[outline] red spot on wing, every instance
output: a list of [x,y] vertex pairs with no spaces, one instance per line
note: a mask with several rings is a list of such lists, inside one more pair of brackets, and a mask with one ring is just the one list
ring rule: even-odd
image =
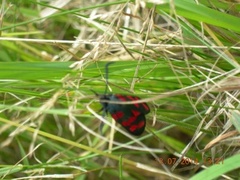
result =
[[110,115],[117,121],[121,118],[123,117],[124,113],[122,111],[118,111],[115,113]]
[[[134,106],[143,110],[143,109],[147,112],[149,112],[149,108],[147,104],[145,103],[138,103],[134,104]],[[140,98],[138,97],[128,96],[129,99],[133,101],[138,100],[140,100]]]
[[125,121],[121,123],[122,125],[126,127],[130,126],[135,122],[137,118],[141,113],[140,112],[135,110],[131,110],[132,114],[132,116],[130,117]]
[[[133,101],[140,100],[140,98],[135,96],[126,96],[118,94],[114,96],[118,97],[116,98],[119,100],[124,102],[125,101]],[[137,108],[141,108],[144,112],[145,110],[145,114],[147,114],[149,111],[150,110],[147,104],[145,103],[134,103],[136,104],[132,104]]]
[[[131,100],[129,101],[139,100],[139,98],[138,97],[130,96],[116,95],[117,98],[121,101],[126,101]],[[139,108],[139,104],[137,103],[133,105],[136,106],[138,108]]]
[[140,129],[145,126],[145,122],[146,121],[142,120],[137,124],[133,124],[135,125],[130,126],[129,130],[134,133],[136,131],[139,129]]
[[141,115],[140,114],[140,112],[136,110],[131,110],[132,114],[135,116]]
[[[138,109],[141,105],[146,111],[149,111],[149,108],[147,104],[145,103],[138,103],[133,105],[136,106]],[[140,100],[140,98],[139,97],[127,96],[130,100],[135,101],[136,100]]]
[[[137,97],[131,96],[127,96],[130,100],[135,101],[135,100],[139,100],[139,98]],[[137,106],[135,107],[139,108],[139,104],[137,103],[132,105]]]
[[125,121],[121,123],[122,125],[126,127],[131,125],[136,119],[138,117],[134,116],[129,117],[126,121]]
[[126,97],[121,95],[114,95],[121,101],[126,101]]
[[149,108],[147,104],[145,103],[140,104],[143,106],[146,111],[149,111]]

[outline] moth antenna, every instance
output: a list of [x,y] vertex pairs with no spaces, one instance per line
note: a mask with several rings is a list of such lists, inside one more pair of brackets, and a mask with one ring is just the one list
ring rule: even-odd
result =
[[98,98],[99,94],[98,93],[91,89],[89,90],[92,91]]
[[105,76],[106,82],[106,86],[104,94],[108,93],[107,92],[108,86],[108,67],[109,65],[115,63],[113,62],[108,62],[105,66]]

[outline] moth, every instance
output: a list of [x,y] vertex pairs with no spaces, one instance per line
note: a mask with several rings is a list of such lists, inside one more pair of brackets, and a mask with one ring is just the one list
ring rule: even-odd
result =
[[106,88],[104,95],[100,95],[95,92],[94,92],[99,99],[102,106],[102,109],[104,113],[104,115],[110,114],[114,120],[118,123],[130,133],[130,134],[138,136],[142,134],[144,132],[146,124],[146,119],[145,115],[149,113],[150,109],[147,103],[122,104],[111,103],[111,101],[118,102],[116,101],[122,102],[135,101],[141,99],[139,97],[130,95],[114,94],[106,94],[107,90],[108,82],[108,66],[113,63],[111,62],[106,64],[105,68]]

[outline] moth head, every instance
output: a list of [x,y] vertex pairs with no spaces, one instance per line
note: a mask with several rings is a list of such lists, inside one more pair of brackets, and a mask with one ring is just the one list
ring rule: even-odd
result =
[[93,90],[91,89],[92,92],[98,97],[100,102],[102,105],[104,109],[106,109],[108,105],[108,102],[103,102],[105,101],[109,101],[110,100],[109,95],[103,95],[99,94]]

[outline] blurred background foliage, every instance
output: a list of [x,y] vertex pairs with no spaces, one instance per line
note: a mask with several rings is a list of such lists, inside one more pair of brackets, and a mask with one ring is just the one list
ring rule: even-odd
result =
[[[198,179],[210,174],[207,179],[220,178],[236,180],[240,173],[235,169],[239,168],[239,133],[240,129],[239,98],[240,77],[239,58],[240,7],[239,1],[201,0],[196,1],[186,0],[164,1],[98,0],[83,1],[73,0],[40,0],[2,0],[0,12],[0,125],[0,175],[2,179],[60,179],[104,179],[108,178],[127,179]],[[129,94],[141,97],[150,107],[151,111],[147,116],[147,126],[143,135],[135,137],[124,131],[114,131],[115,125],[109,116],[105,117],[112,125],[105,124],[101,134],[99,130],[101,119],[100,104],[91,90],[103,95],[106,86],[105,73],[105,64],[110,61],[116,62],[109,67],[109,93]]]

